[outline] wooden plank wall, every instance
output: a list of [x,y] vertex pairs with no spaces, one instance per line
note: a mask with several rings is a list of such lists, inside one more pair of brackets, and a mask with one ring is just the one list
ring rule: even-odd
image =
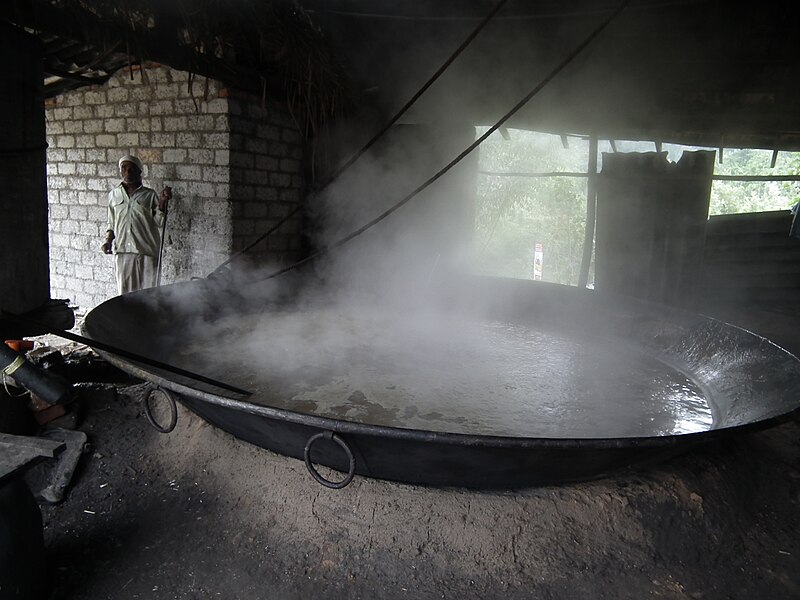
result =
[[800,303],[800,239],[788,238],[793,215],[788,210],[757,213],[711,216],[707,222],[702,283],[702,295],[706,303],[750,306],[763,308]]
[[43,91],[42,50],[39,40],[0,21],[0,71],[4,74],[2,91],[0,98],[0,216],[0,307],[12,313],[23,313],[44,305],[50,298],[48,232],[48,193],[46,183],[46,144]]
[[702,258],[709,205],[709,197],[715,154],[711,151],[684,152],[678,163],[669,163],[666,152],[603,154],[603,170],[598,179],[595,284],[597,290],[633,296],[656,302],[689,308],[693,306],[702,274]]

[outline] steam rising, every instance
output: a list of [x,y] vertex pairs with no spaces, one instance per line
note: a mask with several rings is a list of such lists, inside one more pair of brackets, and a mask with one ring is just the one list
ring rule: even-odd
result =
[[[559,438],[650,436],[697,431],[717,425],[711,402],[685,369],[656,359],[645,341],[640,348],[612,338],[598,339],[530,318],[539,306],[513,311],[499,300],[490,312],[461,282],[470,270],[477,153],[473,155],[389,218],[308,266],[272,279],[265,276],[282,265],[266,265],[260,273],[240,266],[189,286],[172,286],[141,298],[156,304],[171,362],[254,391],[251,402],[284,410],[367,424],[461,434]],[[548,75],[581,45],[613,8],[587,5],[564,10],[543,5],[509,3],[504,19],[496,19],[423,97],[406,119],[426,125],[398,125],[375,147],[309,205],[307,230],[316,249],[326,247],[368,223],[437,172],[475,139],[474,126],[493,125],[543,80],[550,83],[505,126],[562,133],[592,132],[599,137],[627,131],[672,131],[686,124],[671,104],[703,78],[701,57],[716,46],[728,52],[724,44],[699,44],[685,31],[695,31],[702,2],[689,7],[652,4],[625,11],[589,48],[549,80]],[[388,115],[414,93],[475,25],[471,22],[399,19],[386,26],[363,14],[347,26],[331,27],[331,36],[346,35],[342,57],[353,52],[352,74],[371,78],[360,91]],[[347,157],[378,128],[366,119],[345,124],[326,143],[329,157]],[[739,370],[726,394],[733,396],[755,380]],[[319,181],[337,165],[315,165]],[[653,52],[653,39],[675,43]],[[370,52],[370,45],[399,52]]]
[[[634,349],[605,345],[527,324],[526,318],[512,322],[485,316],[481,300],[463,292],[459,282],[466,276],[469,259],[475,168],[466,161],[397,213],[307,268],[272,279],[239,268],[218,279],[197,283],[200,293],[191,299],[180,298],[182,287],[164,289],[169,304],[190,307],[199,317],[182,328],[170,361],[255,392],[248,401],[280,409],[367,424],[450,433],[528,437],[616,437],[658,435],[707,429],[713,425],[713,415],[699,388],[682,373]],[[314,207],[316,244],[323,247],[374,218],[438,169],[475,136],[472,128],[462,127],[436,131],[404,126],[320,197]]]
[[702,430],[711,426],[712,414],[699,389],[681,373],[643,355],[620,346],[613,349],[499,321],[477,321],[437,311],[421,310],[388,313],[377,307],[341,307],[281,311],[249,318],[230,318],[184,350],[183,360],[215,365],[216,374],[224,374],[256,392],[253,402],[292,411],[374,425],[467,434],[574,438],[651,436]]
[[[226,281],[210,282],[208,304],[200,293],[201,317],[184,330],[186,340],[178,344],[177,362],[203,367],[209,374],[255,391],[252,401],[287,410],[371,424],[468,434],[555,437],[621,437],[695,431],[713,425],[711,410],[698,387],[681,373],[637,350],[603,345],[527,326],[484,318],[471,298],[462,297],[449,286],[469,271],[477,156],[476,152],[397,213],[302,271],[270,280],[242,270],[230,272]],[[489,94],[484,81],[474,80],[470,65],[508,65],[510,61],[498,58],[497,36],[513,24],[505,23],[464,55],[464,62],[443,78],[420,104],[418,112],[435,120],[437,126],[399,126],[315,200],[310,212],[314,245],[324,248],[372,220],[434,174],[475,139],[473,111],[500,116],[553,67],[553,60],[535,60],[549,44],[547,39],[513,35],[517,43],[502,45],[503,51],[531,56],[535,66],[524,80],[496,73]],[[529,109],[557,116],[563,99],[556,91]],[[592,19],[571,30],[569,39],[577,44],[596,24]],[[587,69],[585,57],[575,68]]]

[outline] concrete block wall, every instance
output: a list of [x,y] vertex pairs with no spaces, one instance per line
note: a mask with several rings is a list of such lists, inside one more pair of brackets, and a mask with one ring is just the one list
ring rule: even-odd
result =
[[[241,94],[230,94],[231,145],[231,196],[233,200],[233,249],[238,251],[248,246],[294,210],[304,193],[305,180],[302,176],[303,141],[289,114],[274,103],[263,103],[259,98]],[[299,212],[266,239],[255,246],[246,255],[253,263],[268,266],[295,261],[300,255],[302,218]]]
[[[299,134],[277,105],[270,105],[267,121],[259,103],[245,97],[235,99],[217,82],[190,75],[153,64],[142,71],[125,69],[117,73],[106,85],[82,88],[49,101],[46,106],[51,290],[51,297],[70,299],[85,311],[116,294],[113,275],[113,259],[99,250],[106,227],[107,192],[119,183],[117,161],[123,154],[134,153],[145,162],[144,184],[158,191],[165,185],[172,186],[174,198],[170,205],[164,249],[162,284],[210,274],[246,237],[258,235],[271,214],[285,210],[285,202],[300,200],[302,147]],[[292,163],[268,160],[278,148],[251,142],[251,138],[263,141],[266,135],[295,140]],[[274,261],[288,259],[287,249],[299,247],[299,224],[292,230],[297,240],[284,240],[280,252],[267,251],[259,258]]]

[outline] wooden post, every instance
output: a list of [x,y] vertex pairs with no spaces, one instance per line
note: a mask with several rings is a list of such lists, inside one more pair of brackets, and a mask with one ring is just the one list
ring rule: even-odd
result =
[[589,152],[588,169],[587,192],[587,215],[582,260],[579,274],[578,287],[585,288],[588,283],[589,272],[593,251],[596,216],[596,197],[598,140],[596,136],[592,135],[589,139]]

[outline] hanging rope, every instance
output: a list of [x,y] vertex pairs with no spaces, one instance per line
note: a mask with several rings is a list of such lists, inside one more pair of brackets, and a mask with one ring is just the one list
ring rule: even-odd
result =
[[[456,50],[396,114],[357,152],[321,184],[316,193],[317,195],[337,179],[379,140],[410,108],[431,86],[469,45],[493,18],[508,0],[500,0],[489,13]],[[301,211],[308,200],[303,200],[281,220],[262,235],[247,246],[233,255],[214,270],[212,274],[218,271],[229,264],[238,257],[255,247]]]
[[468,155],[523,107],[580,54],[623,10],[633,0],[624,0],[621,4],[594,30],[559,64],[546,76],[508,112],[482,135],[443,168],[391,207],[358,229],[335,242],[286,267],[282,268],[258,280],[262,281],[270,279],[297,268],[344,245],[360,235],[395,212],[449,171]]

